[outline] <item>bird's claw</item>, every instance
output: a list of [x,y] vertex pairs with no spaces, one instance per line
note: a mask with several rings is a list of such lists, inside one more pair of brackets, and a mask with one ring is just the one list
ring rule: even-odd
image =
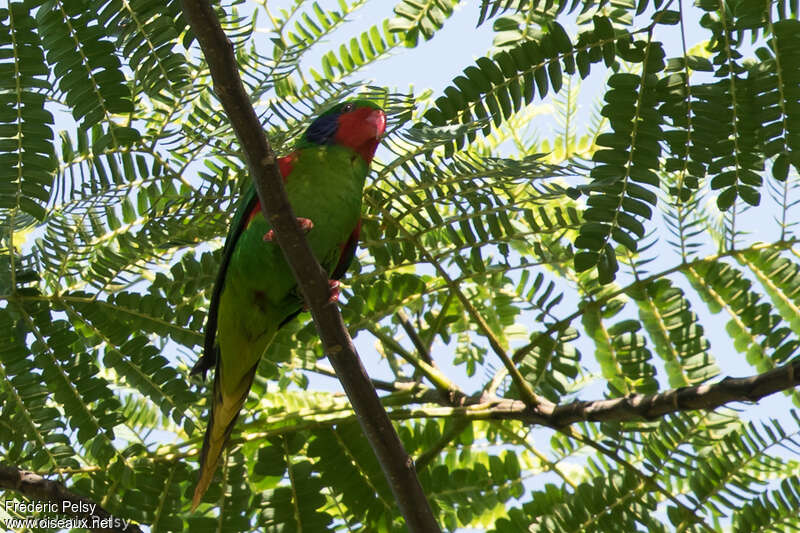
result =
[[[302,218],[300,217],[296,219],[296,221],[299,229],[306,235],[313,227],[313,222],[307,218]],[[270,229],[263,237],[263,242],[273,242],[275,237],[274,230]]]
[[339,281],[335,280],[328,280],[329,291],[329,296],[328,303],[337,303],[340,295],[340,285]]
[[[340,282],[336,280],[328,280],[329,294],[329,298],[327,303],[337,303],[340,295]],[[304,312],[309,310],[309,306],[306,304],[304,304],[303,308]]]

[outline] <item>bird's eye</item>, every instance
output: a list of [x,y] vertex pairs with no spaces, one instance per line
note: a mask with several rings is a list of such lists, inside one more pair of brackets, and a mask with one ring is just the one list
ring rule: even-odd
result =
[[353,110],[354,107],[352,103],[348,103],[343,106],[342,111],[343,113],[347,113]]

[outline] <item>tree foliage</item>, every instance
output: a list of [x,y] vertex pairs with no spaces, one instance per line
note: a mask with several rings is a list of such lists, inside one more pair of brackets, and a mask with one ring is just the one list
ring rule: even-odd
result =
[[[698,0],[696,9],[676,0],[483,0],[474,4],[445,0],[387,2],[381,19],[359,21],[353,16],[381,1],[216,3],[253,101],[275,148],[284,153],[315,113],[355,93],[385,105],[391,126],[366,187],[361,250],[345,284],[342,314],[369,365],[384,372],[377,384],[441,524],[493,531],[786,531],[800,529],[798,392],[790,388],[766,408],[746,402],[712,410],[679,411],[655,420],[586,422],[555,428],[460,407],[492,397],[569,404],[713,383],[727,375],[762,373],[796,360],[800,340],[800,261],[794,232],[800,150],[800,26],[797,1]],[[63,480],[72,490],[156,531],[402,531],[403,524],[380,468],[342,395],[320,386],[330,373],[308,314],[285,327],[264,360],[222,466],[197,514],[188,512],[208,402],[207,385],[187,373],[201,349],[206,311],[233,206],[249,179],[234,135],[214,95],[206,68],[176,0],[23,0],[0,7],[0,454],[2,462]],[[364,68],[409,48],[430,46],[456,14],[493,27],[496,38],[484,57],[451,68],[453,80],[442,92],[411,92],[365,83]],[[589,121],[576,121],[578,91],[597,99]],[[541,128],[542,102],[550,102],[554,129]]]

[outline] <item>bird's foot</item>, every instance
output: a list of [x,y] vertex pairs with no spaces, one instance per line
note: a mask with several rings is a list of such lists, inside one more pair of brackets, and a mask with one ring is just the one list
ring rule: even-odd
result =
[[[340,295],[340,282],[336,280],[328,280],[329,292],[329,298],[327,303],[337,303]],[[309,310],[309,306],[306,304],[304,304],[303,308],[304,312]]]
[[340,295],[340,285],[339,281],[335,280],[328,280],[329,292],[329,296],[328,303],[337,303]]
[[[296,220],[299,229],[306,235],[313,227],[313,223],[310,219],[298,217]],[[270,229],[263,237],[264,242],[273,242],[275,237],[274,230]]]

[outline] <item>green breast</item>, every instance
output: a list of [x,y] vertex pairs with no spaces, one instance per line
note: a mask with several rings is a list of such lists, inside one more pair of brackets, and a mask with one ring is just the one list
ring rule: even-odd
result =
[[[368,168],[365,162],[350,150],[336,146],[307,147],[301,151],[286,182],[286,189],[296,217],[309,218],[315,226],[306,236],[313,252],[329,274],[337,264],[341,246],[347,239],[360,218],[362,191]],[[296,291],[296,283],[277,243],[263,241],[263,236],[272,226],[258,213],[240,236],[232,254],[221,299],[226,299],[226,293],[235,292],[240,305],[270,315],[269,319],[279,321],[297,311],[302,304]]]

